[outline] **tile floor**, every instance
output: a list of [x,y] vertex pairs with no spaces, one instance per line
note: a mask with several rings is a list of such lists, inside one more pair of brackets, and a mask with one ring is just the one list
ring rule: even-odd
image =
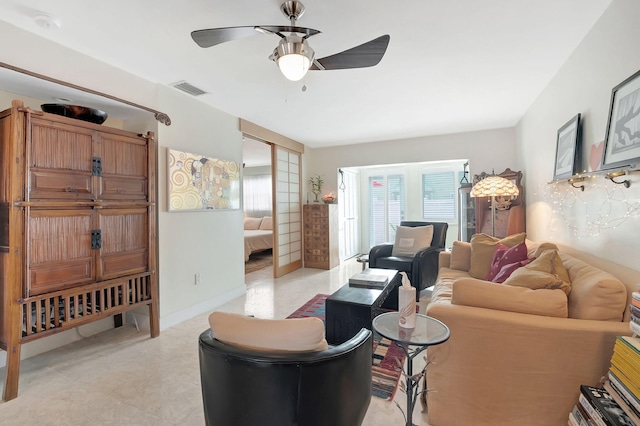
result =
[[[161,332],[158,338],[150,339],[147,333],[129,325],[115,329],[22,361],[19,398],[7,402],[0,401],[0,425],[174,425],[199,426],[204,424],[200,387],[197,348],[197,337],[207,326],[207,315],[203,314]],[[311,269],[301,269],[278,279],[272,278],[270,268],[247,274],[247,294],[221,306],[217,310],[249,314],[265,318],[284,318],[317,293],[330,294],[342,286],[350,276],[361,270],[360,264],[351,259],[330,271]],[[404,425],[403,415],[394,403],[373,397],[364,422],[368,426]],[[413,422],[418,425],[427,425],[427,418],[417,405]],[[398,390],[395,400],[404,407],[404,394]],[[4,382],[4,369],[0,369],[0,377]]]

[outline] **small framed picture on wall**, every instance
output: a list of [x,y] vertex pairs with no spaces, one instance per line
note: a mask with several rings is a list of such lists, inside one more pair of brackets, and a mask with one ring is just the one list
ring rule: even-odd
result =
[[559,129],[557,133],[557,141],[554,176],[554,180],[569,178],[578,171],[580,164],[581,140],[581,116],[579,113],[575,116]]
[[640,164],[640,70],[618,85],[612,91],[611,100],[605,139],[605,146],[603,153],[602,168],[607,169]]

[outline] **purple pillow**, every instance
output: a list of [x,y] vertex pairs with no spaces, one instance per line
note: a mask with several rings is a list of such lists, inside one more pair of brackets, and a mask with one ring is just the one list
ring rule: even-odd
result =
[[536,258],[527,258],[525,260],[509,264],[504,265],[496,275],[491,281],[495,283],[503,283],[515,270],[532,262]]
[[[487,281],[494,281],[494,279],[504,266],[518,263],[522,261],[527,260],[528,256],[526,244],[524,242],[511,247],[509,247],[498,242],[494,250],[492,262],[489,272],[486,278]],[[516,267],[511,272],[518,268]]]

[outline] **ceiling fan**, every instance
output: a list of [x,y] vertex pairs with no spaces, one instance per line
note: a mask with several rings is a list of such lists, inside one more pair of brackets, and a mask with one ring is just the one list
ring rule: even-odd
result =
[[259,25],[218,28],[198,30],[191,33],[192,38],[201,47],[206,48],[226,42],[248,37],[260,33],[277,35],[282,38],[269,58],[275,62],[285,77],[292,81],[297,81],[303,78],[309,70],[334,70],[369,67],[377,65],[385,54],[390,39],[390,35],[384,35],[363,44],[333,55],[322,58],[316,60],[314,51],[308,44],[307,39],[321,32],[314,29],[296,26],[296,22],[303,14],[305,9],[302,3],[298,1],[285,1],[280,8],[283,13],[290,21],[290,26]]

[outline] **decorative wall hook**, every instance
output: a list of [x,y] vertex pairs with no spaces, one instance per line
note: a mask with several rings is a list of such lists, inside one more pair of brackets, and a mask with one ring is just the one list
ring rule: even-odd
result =
[[576,183],[578,183],[583,182],[585,178],[583,177],[575,177],[568,179],[569,184],[573,187],[582,191],[586,190],[584,184],[580,185],[576,185]]
[[338,169],[339,172],[341,176],[341,182],[339,186],[339,189],[344,191],[346,188],[346,186],[344,182],[344,172],[342,169]]
[[621,184],[625,186],[625,188],[629,188],[631,184],[630,180],[626,179],[622,181],[618,181],[614,180],[615,178],[626,175],[628,173],[625,171],[615,171],[617,172],[612,172],[607,174],[606,177],[614,183],[617,184]]

